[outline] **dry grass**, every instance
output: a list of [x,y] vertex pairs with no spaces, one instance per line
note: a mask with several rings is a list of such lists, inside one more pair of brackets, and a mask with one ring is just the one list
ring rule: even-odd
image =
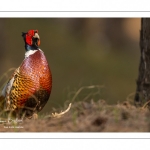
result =
[[[150,101],[144,104],[142,108],[137,108],[133,105],[133,101],[130,97],[135,93],[131,93],[127,98],[127,101],[114,105],[108,105],[105,100],[93,100],[95,95],[99,94],[101,90],[105,86],[93,85],[91,86],[85,86],[76,91],[70,101],[68,101],[72,103],[72,106],[67,104],[64,104],[64,108],[60,110],[53,109],[50,113],[43,116],[39,116],[39,118],[35,120],[31,119],[20,120],[4,118],[0,118],[0,132],[150,132],[150,112],[147,106]],[[80,96],[84,90],[90,90],[82,101],[76,101]],[[4,74],[0,80],[8,75]],[[53,112],[60,112],[59,116],[58,113]],[[93,93],[93,89],[95,89],[94,91]],[[93,97],[93,99],[90,98]]]
[[150,130],[150,114],[149,110],[145,108],[146,109],[137,108],[126,101],[124,103],[115,105],[108,105],[104,100],[100,100],[96,102],[92,100],[89,102],[85,102],[87,101],[81,102],[81,101],[73,104],[72,107],[69,112],[68,112],[63,116],[59,118],[40,118],[36,120],[29,120],[27,119],[19,122],[12,121],[10,124],[6,123],[2,123],[0,126],[0,131],[3,132],[149,132]]

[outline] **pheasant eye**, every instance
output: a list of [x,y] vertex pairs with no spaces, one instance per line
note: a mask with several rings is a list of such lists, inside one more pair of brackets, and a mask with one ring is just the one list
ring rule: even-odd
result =
[[34,33],[38,33],[38,31],[36,30],[34,30]]

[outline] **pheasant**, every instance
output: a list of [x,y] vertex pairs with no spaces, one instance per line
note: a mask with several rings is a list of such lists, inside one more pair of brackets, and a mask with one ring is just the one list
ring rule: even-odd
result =
[[1,103],[4,110],[18,117],[22,117],[23,115],[27,118],[31,118],[40,111],[41,111],[49,99],[52,87],[52,76],[48,62],[45,56],[43,51],[39,48],[40,42],[40,38],[38,32],[38,30],[30,30],[26,33],[22,33],[23,38],[25,43],[25,50],[26,50],[24,59],[20,66],[16,69],[7,83],[4,87],[1,93],[0,100]]

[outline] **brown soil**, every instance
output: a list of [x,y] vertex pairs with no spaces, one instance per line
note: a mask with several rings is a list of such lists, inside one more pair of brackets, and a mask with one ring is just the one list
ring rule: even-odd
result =
[[3,123],[0,124],[0,131],[3,132],[149,132],[150,130],[150,113],[148,109],[137,108],[127,102],[125,102],[121,104],[113,105],[108,105],[104,100],[100,100],[96,102],[92,101],[88,102],[80,102],[73,104],[69,112],[68,112],[63,116],[60,118],[49,118],[42,117],[42,116],[35,120],[30,119],[23,120],[23,122],[18,122],[18,124],[10,123],[10,125],[7,121],[5,124]]

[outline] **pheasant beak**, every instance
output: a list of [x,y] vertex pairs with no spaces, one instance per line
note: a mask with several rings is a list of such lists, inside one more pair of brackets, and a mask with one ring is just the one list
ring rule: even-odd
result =
[[34,33],[36,34],[32,37],[35,38],[40,39],[39,35],[37,34],[39,33]]
[[33,41],[35,45],[39,46],[40,44],[40,38],[38,34],[39,33],[35,33],[35,35],[33,37]]

